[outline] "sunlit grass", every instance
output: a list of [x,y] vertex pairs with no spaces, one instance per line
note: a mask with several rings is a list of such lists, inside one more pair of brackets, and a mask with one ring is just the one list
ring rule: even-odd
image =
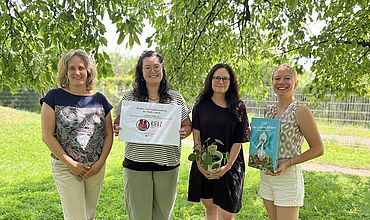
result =
[[[370,169],[370,149],[363,148],[359,148],[342,146],[338,144],[330,144],[324,146],[324,155],[315,159],[310,161],[315,163],[332,165],[336,166],[357,168]],[[308,149],[307,141],[305,142],[301,150],[304,151]]]
[[368,138],[370,137],[370,127],[368,126],[359,125],[353,124],[336,123],[325,121],[317,121],[317,123],[320,133],[325,134],[334,134],[342,136],[350,136]]

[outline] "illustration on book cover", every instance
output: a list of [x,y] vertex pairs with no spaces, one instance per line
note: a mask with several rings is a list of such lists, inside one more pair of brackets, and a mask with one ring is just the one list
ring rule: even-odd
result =
[[280,119],[262,118],[252,118],[251,127],[250,145],[248,166],[249,166],[265,171],[272,171],[277,169],[278,150],[280,123]]

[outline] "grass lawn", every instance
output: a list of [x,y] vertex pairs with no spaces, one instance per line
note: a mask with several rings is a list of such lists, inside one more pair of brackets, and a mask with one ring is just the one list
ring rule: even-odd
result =
[[[0,219],[62,219],[62,211],[55,185],[51,172],[49,149],[41,142],[40,121],[40,114],[19,111],[8,108],[0,107]],[[305,206],[299,210],[301,219],[369,219],[370,202],[370,178],[349,175],[314,172],[304,172],[305,178]],[[123,178],[121,165],[123,156],[123,143],[116,140],[107,162],[107,170],[104,184],[97,212],[97,219],[127,219],[123,196]],[[173,219],[203,219],[203,209],[200,203],[193,203],[187,202],[187,187],[190,164],[186,159],[191,150],[191,146],[184,146],[180,170],[178,194],[173,215]],[[235,219],[267,219],[267,215],[263,207],[262,201],[257,195],[259,180],[258,170],[247,168],[243,198],[243,208]],[[351,167],[361,163],[360,167],[369,168],[369,156],[368,151],[349,152],[344,148],[333,146],[326,147],[326,155],[316,161],[325,164],[334,164],[339,163]]]
[[[332,165],[336,166],[347,167],[367,169],[370,169],[370,149],[364,148],[346,147],[339,144],[338,145],[334,144],[324,144],[324,155],[315,159],[310,161],[315,163]],[[302,151],[308,150],[308,145],[306,141],[302,147]]]
[[353,136],[358,137],[369,138],[370,136],[370,127],[369,125],[365,126],[359,125],[353,125],[342,123],[336,123],[325,121],[318,121],[317,124],[319,128],[320,133],[329,134],[335,134],[345,136]]

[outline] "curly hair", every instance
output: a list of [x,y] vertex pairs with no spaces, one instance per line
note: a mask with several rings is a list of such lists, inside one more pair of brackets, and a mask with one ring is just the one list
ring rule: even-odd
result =
[[140,56],[137,62],[135,69],[135,79],[133,89],[133,93],[134,95],[139,101],[146,102],[149,100],[149,95],[147,90],[146,83],[143,76],[143,60],[146,58],[154,56],[158,58],[161,64],[162,68],[163,76],[161,81],[160,84],[158,93],[160,98],[159,102],[162,103],[169,103],[172,99],[168,92],[169,90],[169,84],[166,78],[166,72],[164,66],[164,60],[162,56],[158,53],[154,51],[150,50],[145,50]]
[[69,82],[67,74],[68,68],[68,63],[71,59],[74,56],[78,56],[83,60],[84,64],[85,67],[87,71],[86,88],[88,91],[92,90],[92,87],[97,73],[95,64],[88,54],[84,51],[80,49],[76,50],[72,50],[62,56],[59,61],[58,66],[58,70],[57,74],[56,79],[57,82],[60,87],[65,88],[69,86]]
[[225,98],[228,105],[229,112],[237,119],[241,122],[243,115],[242,115],[244,108],[245,110],[245,106],[241,100],[239,94],[239,87],[233,70],[229,65],[222,63],[220,63],[213,66],[210,71],[206,77],[204,82],[204,86],[201,91],[196,100],[196,104],[203,100],[210,99],[213,95],[214,92],[212,88],[212,78],[214,74],[218,69],[222,68],[226,69],[230,76],[230,82],[228,90],[226,91]]

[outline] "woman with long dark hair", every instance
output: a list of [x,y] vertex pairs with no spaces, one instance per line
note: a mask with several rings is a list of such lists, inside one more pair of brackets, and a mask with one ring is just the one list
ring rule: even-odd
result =
[[199,161],[194,161],[191,168],[189,183],[188,200],[195,202],[201,201],[205,208],[206,219],[233,219],[235,213],[240,211],[242,204],[242,196],[245,168],[245,164],[243,154],[242,143],[249,141],[247,137],[249,124],[245,106],[239,97],[238,84],[234,72],[230,66],[226,64],[221,63],[214,66],[208,74],[205,80],[204,87],[198,97],[194,107],[192,116],[194,147],[198,148],[205,143],[208,138],[212,142],[218,138],[223,144],[217,144],[217,150],[223,153],[229,152],[230,159],[213,173],[203,168]]
[[[130,219],[151,220],[163,220],[170,219],[176,196],[178,175],[180,162],[181,146],[173,146],[157,144],[143,144],[126,142],[125,149],[125,157],[123,162],[124,172],[124,191],[127,211]],[[170,89],[166,77],[163,57],[157,52],[148,50],[143,52],[138,60],[135,71],[135,82],[132,90],[128,92],[123,96],[122,101],[134,101],[141,102],[158,103],[181,106],[181,118],[180,139],[186,138],[191,132],[191,122],[189,116],[190,108],[186,103],[181,94]],[[115,133],[118,133],[119,127],[121,108],[121,102],[116,111],[117,116],[114,122]]]

